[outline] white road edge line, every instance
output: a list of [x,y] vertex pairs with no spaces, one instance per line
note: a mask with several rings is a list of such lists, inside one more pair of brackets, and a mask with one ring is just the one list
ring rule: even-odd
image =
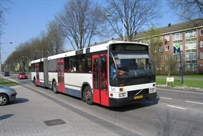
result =
[[161,99],[172,100],[172,98],[162,97],[160,97]]
[[185,110],[186,108],[176,106],[170,105],[166,105],[169,107],[180,109]]
[[202,104],[203,106],[203,103],[199,102],[191,101],[184,101],[186,102],[196,104]]

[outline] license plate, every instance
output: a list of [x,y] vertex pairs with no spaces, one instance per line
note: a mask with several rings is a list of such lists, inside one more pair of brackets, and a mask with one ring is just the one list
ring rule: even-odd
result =
[[140,96],[135,96],[134,99],[142,99],[143,97],[143,95],[138,95]]

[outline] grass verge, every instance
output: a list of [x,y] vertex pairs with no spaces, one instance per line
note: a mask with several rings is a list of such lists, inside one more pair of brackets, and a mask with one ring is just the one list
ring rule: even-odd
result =
[[7,86],[15,86],[20,84],[17,83],[3,78],[0,78],[0,85]]
[[[170,84],[168,85],[172,87],[179,86],[186,86],[195,88],[199,88],[203,89],[203,80],[192,80],[194,79],[188,80],[189,79],[185,80],[184,79],[184,84],[182,84],[182,80],[178,79],[175,78],[174,81],[174,85],[171,83],[167,83]],[[166,85],[166,78],[160,77],[162,78],[158,77],[157,76],[156,81],[157,85]]]

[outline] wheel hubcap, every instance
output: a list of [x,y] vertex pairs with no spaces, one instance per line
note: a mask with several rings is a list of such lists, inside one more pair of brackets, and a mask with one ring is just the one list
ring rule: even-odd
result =
[[4,104],[6,102],[6,98],[2,96],[0,96],[0,104]]
[[86,100],[89,100],[90,98],[90,91],[86,91],[86,95],[85,96]]

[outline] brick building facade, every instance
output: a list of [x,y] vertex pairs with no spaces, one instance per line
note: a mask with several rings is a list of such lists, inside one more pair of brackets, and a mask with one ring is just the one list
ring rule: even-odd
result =
[[[168,24],[168,26],[162,28],[158,28],[161,32],[161,37],[163,42],[162,46],[159,47],[160,56],[160,60],[162,61],[161,65],[159,68],[166,71],[167,69],[164,64],[165,60],[168,59],[168,55],[172,54],[177,56],[177,60],[180,61],[180,59],[179,55],[173,53],[173,45],[175,44],[179,44],[180,46],[181,51],[181,55],[183,62],[183,66],[185,73],[194,73],[203,74],[203,23],[202,19],[196,19],[198,20],[194,20],[178,24],[173,24],[175,25]],[[143,42],[144,40],[143,35],[145,34],[139,32],[134,40],[135,41]],[[176,70],[179,71],[179,69]]]

